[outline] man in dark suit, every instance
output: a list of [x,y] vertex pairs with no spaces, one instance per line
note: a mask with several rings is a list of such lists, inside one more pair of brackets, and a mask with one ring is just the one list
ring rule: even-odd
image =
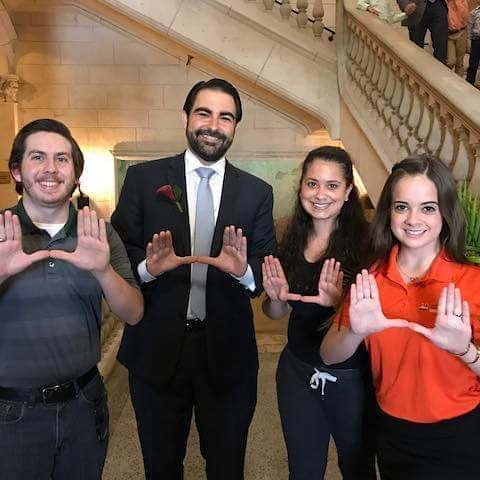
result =
[[223,79],[212,79],[195,85],[187,96],[182,113],[189,149],[179,155],[134,166],[128,169],[118,206],[112,217],[112,222],[126,245],[132,264],[140,279],[145,299],[145,315],[138,328],[126,328],[118,358],[129,370],[130,390],[136,416],[147,479],[177,480],[183,478],[183,462],[193,409],[209,480],[234,480],[243,478],[246,439],[256,403],[258,360],[250,298],[261,293],[261,260],[275,248],[272,212],[273,198],[271,187],[261,180],[232,166],[224,158],[233,140],[236,126],[243,115],[238,91]]
[[409,31],[409,39],[423,49],[426,32],[430,31],[433,47],[433,53],[436,58],[446,65],[447,57],[448,31],[448,8],[445,0],[397,0],[399,7],[408,16],[401,24],[407,26]]

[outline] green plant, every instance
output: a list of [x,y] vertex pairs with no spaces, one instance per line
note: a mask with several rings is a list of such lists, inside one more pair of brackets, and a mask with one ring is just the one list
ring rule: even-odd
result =
[[469,260],[476,263],[480,263],[480,201],[477,195],[473,195],[470,191],[466,181],[458,187],[458,195],[464,210],[466,221],[466,254]]

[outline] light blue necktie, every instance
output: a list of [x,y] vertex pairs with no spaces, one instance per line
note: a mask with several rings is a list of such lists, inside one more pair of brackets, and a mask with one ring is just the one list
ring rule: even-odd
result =
[[[209,181],[215,170],[205,167],[200,167],[195,170],[200,177],[200,181],[197,192],[193,255],[210,255],[211,246],[215,225],[213,198]],[[208,265],[196,263],[192,264],[191,277],[190,307],[191,313],[194,317],[201,319],[205,319],[206,292],[205,290]]]

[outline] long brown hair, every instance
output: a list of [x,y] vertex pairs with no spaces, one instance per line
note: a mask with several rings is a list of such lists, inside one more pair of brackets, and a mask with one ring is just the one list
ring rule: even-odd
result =
[[[309,152],[303,163],[293,214],[287,226],[279,247],[279,256],[286,273],[289,283],[295,283],[298,268],[303,262],[303,257],[309,236],[313,230],[313,222],[311,216],[304,210],[299,199],[299,192],[303,181],[311,164],[316,160],[320,160],[337,164],[341,171],[347,187],[352,186],[348,201],[344,203],[338,216],[335,230],[331,233],[323,259],[334,257],[341,262],[342,266],[351,271],[355,271],[363,265],[367,242],[368,225],[365,219],[357,190],[354,183],[352,162],[349,155],[344,149],[333,146],[322,146]],[[317,278],[311,278],[308,286],[314,289],[317,285],[320,272],[319,267]]]
[[451,172],[437,157],[426,154],[408,157],[395,165],[384,186],[377,205],[375,215],[371,225],[371,255],[370,264],[387,261],[391,248],[398,243],[391,230],[390,223],[393,190],[399,181],[406,176],[424,175],[433,182],[437,190],[440,214],[442,218],[442,227],[439,238],[441,244],[450,258],[460,263],[468,263],[465,254],[465,219],[463,210],[458,199],[455,181]]

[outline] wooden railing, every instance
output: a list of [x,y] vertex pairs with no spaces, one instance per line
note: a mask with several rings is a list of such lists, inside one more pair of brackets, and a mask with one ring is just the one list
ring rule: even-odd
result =
[[425,152],[439,156],[451,169],[458,180],[467,180],[474,191],[480,191],[480,108],[480,93],[474,88],[437,61],[427,52],[420,49],[407,39],[401,28],[384,24],[372,15],[356,10],[354,0],[344,0],[342,25],[337,20],[337,48],[339,84],[342,98],[364,132],[389,168],[396,161],[406,156]]

